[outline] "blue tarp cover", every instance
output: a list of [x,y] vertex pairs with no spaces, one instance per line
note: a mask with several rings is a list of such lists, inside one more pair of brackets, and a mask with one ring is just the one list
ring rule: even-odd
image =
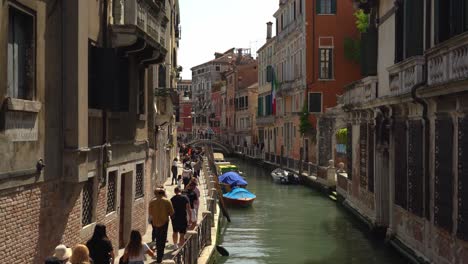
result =
[[222,183],[228,184],[232,186],[248,185],[247,184],[247,182],[243,179],[244,178],[237,173],[232,171],[225,173],[220,176],[219,177],[219,181]]
[[223,196],[231,199],[250,198],[256,198],[256,195],[243,188],[237,187],[239,188],[235,188],[230,192],[223,195]]

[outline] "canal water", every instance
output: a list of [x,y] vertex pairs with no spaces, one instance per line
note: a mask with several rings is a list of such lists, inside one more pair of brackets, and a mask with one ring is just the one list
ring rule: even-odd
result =
[[373,263],[388,264],[408,263],[398,253],[380,241],[373,241],[362,225],[347,212],[321,193],[303,186],[289,186],[274,184],[271,179],[270,171],[258,165],[234,158],[231,163],[237,164],[248,182],[248,189],[258,196],[252,208],[242,209],[228,208],[232,220],[222,231],[221,245],[229,251],[230,256],[218,259],[217,263],[255,264],[262,263],[275,264],[369,264]]

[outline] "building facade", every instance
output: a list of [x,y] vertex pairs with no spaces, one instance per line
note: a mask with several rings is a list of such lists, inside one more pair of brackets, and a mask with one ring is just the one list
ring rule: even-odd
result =
[[378,55],[370,58],[368,66],[373,66],[361,80],[348,86],[342,98],[343,113],[346,117],[348,163],[347,174],[339,174],[337,190],[351,207],[373,225],[385,229],[392,245],[427,263],[468,263],[468,237],[466,188],[468,180],[466,170],[467,158],[462,151],[468,147],[466,138],[468,125],[466,117],[467,88],[466,51],[468,46],[467,27],[462,21],[467,21],[466,3],[459,1],[434,1],[382,1],[360,6],[370,17],[369,27],[362,41],[370,41],[365,44],[369,52]]
[[179,109],[178,113],[179,117],[179,124],[177,127],[177,132],[178,136],[182,139],[189,139],[192,134],[192,101],[191,97],[192,89],[192,84],[191,80],[180,80],[177,85],[177,89],[179,93]]
[[[316,132],[304,136],[304,159],[320,166],[328,166],[328,161],[333,158],[332,153],[324,151],[331,148],[331,140],[319,140],[315,139],[329,134],[330,125],[334,122],[335,117],[321,117],[326,110],[337,105],[336,96],[343,94],[343,87],[361,78],[361,70],[359,58],[358,59],[360,35],[356,27],[356,19],[353,15],[355,11],[352,1],[321,0],[305,1],[306,11],[306,40],[307,50],[306,54],[307,84],[307,91],[306,96],[308,112],[312,114],[310,118]],[[317,123],[317,117],[322,121]],[[368,54],[364,48],[363,53]],[[321,144],[317,146],[314,142]]]
[[304,96],[306,92],[306,78],[305,55],[306,50],[305,13],[306,9],[303,0],[279,0],[279,8],[274,15],[276,19],[276,34],[274,52],[275,59],[274,74],[272,81],[276,85],[273,101],[275,109],[275,125],[276,135],[272,136],[277,139],[274,148],[275,154],[285,158],[298,161],[300,158],[300,151],[302,144],[302,138],[299,132],[299,115],[304,104]]
[[192,98],[194,102],[193,107],[194,116],[193,129],[194,136],[205,132],[209,126],[209,114],[210,116],[212,106],[211,101],[212,85],[218,82],[222,81],[223,77],[222,73],[228,71],[236,57],[234,48],[233,48],[223,53],[215,53],[215,58],[212,60],[191,68],[192,74]]
[[275,37],[272,37],[272,22],[267,22],[267,32],[266,43],[257,51],[258,57],[257,56],[258,66],[258,95],[256,119],[256,123],[257,129],[256,133],[258,136],[258,143],[264,146],[263,150],[267,153],[276,153],[275,146],[276,148],[276,134],[274,137],[275,129],[275,117],[273,114],[272,87],[272,69],[275,64],[274,60],[275,48]]
[[[164,32],[178,27],[176,2],[170,1],[98,1],[71,0],[54,3],[49,1],[19,0],[0,3],[0,41],[7,49],[0,49],[0,83],[0,101],[2,105],[0,131],[0,202],[2,225],[0,236],[0,258],[19,263],[42,263],[47,256],[52,254],[55,246],[61,243],[71,246],[89,239],[97,222],[106,224],[109,236],[116,250],[127,243],[131,229],[137,229],[144,233],[147,226],[147,205],[152,196],[153,185],[158,181],[155,165],[156,155],[155,127],[154,94],[152,79],[158,79],[152,72],[152,65],[165,62],[169,39],[164,39]],[[170,9],[176,16],[167,15]]]

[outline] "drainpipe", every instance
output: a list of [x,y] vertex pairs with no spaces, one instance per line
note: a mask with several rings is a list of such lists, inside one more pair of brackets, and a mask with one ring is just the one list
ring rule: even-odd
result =
[[[428,202],[430,195],[430,189],[429,165],[430,161],[429,157],[430,135],[430,125],[429,127],[430,122],[428,116],[428,106],[427,102],[417,95],[417,90],[426,86],[427,82],[427,73],[424,80],[420,83],[413,86],[411,91],[411,95],[415,103],[419,104],[423,107],[423,111],[422,118],[424,121],[424,142],[425,150],[423,151],[424,159],[424,171],[425,175],[424,180],[425,184],[424,191],[424,206],[425,210],[424,211],[426,218],[430,217],[430,207]],[[427,57],[426,59],[426,66],[427,64]]]
[[[425,151],[423,152],[424,158],[424,170],[425,174],[424,180],[425,184],[424,189],[424,213],[426,218],[430,220],[430,184],[429,167],[430,159],[429,155],[430,137],[430,122],[428,116],[428,106],[427,102],[417,95],[417,90],[426,86],[428,80],[428,76],[427,71],[421,83],[415,85],[411,90],[411,95],[414,102],[420,104],[423,108],[423,112],[422,117],[424,121],[424,141]],[[430,47],[430,41],[432,32],[429,26],[431,21],[431,15],[432,11],[431,0],[426,0],[425,3],[426,8],[425,23],[426,26],[424,44],[426,49]],[[425,57],[425,64],[427,68],[428,64],[428,60],[426,55]]]

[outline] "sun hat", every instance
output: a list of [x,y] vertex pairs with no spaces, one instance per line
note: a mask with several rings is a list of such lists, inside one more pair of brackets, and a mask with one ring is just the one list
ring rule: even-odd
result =
[[71,248],[67,248],[65,245],[61,244],[55,248],[55,252],[53,256],[62,261],[70,258],[72,254],[72,250]]

